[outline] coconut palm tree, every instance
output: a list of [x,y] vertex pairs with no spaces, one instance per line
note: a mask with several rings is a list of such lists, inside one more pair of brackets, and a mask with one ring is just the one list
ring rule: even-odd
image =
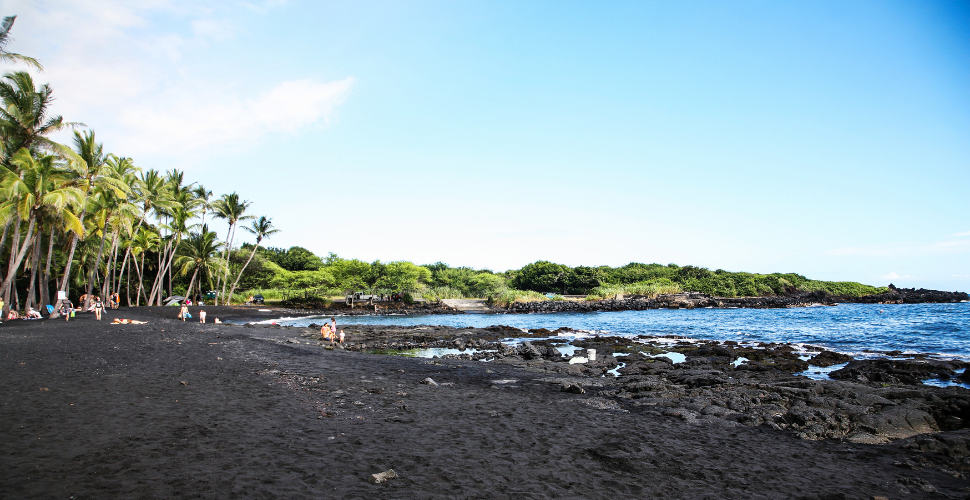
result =
[[60,115],[49,116],[49,107],[53,99],[53,90],[47,84],[37,89],[30,74],[21,71],[7,74],[0,80],[0,98],[3,102],[0,112],[0,143],[3,147],[2,163],[8,166],[11,156],[24,147],[32,152],[45,151],[61,152],[66,148],[46,137],[50,134],[84,124],[65,122]]
[[43,70],[41,64],[33,58],[6,51],[6,45],[14,40],[10,36],[10,31],[15,21],[16,16],[6,16],[0,24],[0,60],[7,62],[19,62],[27,64],[39,70]]
[[[150,305],[149,298],[145,295],[144,280],[144,258],[146,253],[150,251],[157,251],[160,241],[158,234],[151,230],[146,228],[142,228],[137,231],[132,239],[127,243],[132,256],[132,263],[136,270],[138,276],[139,282],[136,294],[136,306],[140,306],[140,298],[145,297],[146,305]],[[138,258],[139,254],[141,256],[140,267]],[[128,302],[130,306],[130,297]]]
[[189,271],[193,271],[186,293],[186,297],[191,297],[193,288],[200,271],[211,276],[215,274],[223,274],[227,271],[223,262],[218,254],[223,244],[218,242],[216,232],[209,232],[207,225],[202,225],[200,233],[193,233],[180,244],[180,251],[175,263],[181,275],[185,276]]
[[[227,271],[229,267],[229,259],[234,239],[235,230],[236,226],[239,221],[254,218],[250,215],[245,215],[245,212],[251,204],[249,201],[240,199],[238,194],[234,192],[230,194],[225,194],[219,199],[212,204],[214,217],[226,219],[229,225],[228,234],[228,244],[225,249],[224,258]],[[216,287],[218,288],[221,280],[226,279],[222,284],[221,296],[225,298],[225,287],[228,281],[228,275],[224,277],[217,277]],[[228,305],[228,300],[224,298],[223,303]],[[218,304],[218,297],[215,302]]]
[[272,219],[262,216],[252,222],[251,227],[244,227],[244,230],[256,236],[256,242],[249,257],[238,274],[230,290],[228,297],[230,300],[234,293],[243,273],[253,258],[262,240],[267,239],[272,235],[280,231],[272,226]]
[[[0,293],[7,297],[16,270],[23,261],[37,222],[42,213],[42,207],[47,206],[59,210],[81,202],[81,193],[79,189],[70,185],[71,177],[69,172],[59,169],[55,162],[55,158],[49,155],[35,159],[27,148],[23,148],[11,158],[11,164],[17,171],[6,170],[0,183],[5,200],[0,206],[0,222],[5,223],[15,219],[15,237],[12,243],[8,271],[0,287]],[[28,221],[27,234],[22,245],[18,251],[20,219]],[[80,231],[80,221],[75,219],[69,222],[72,230]],[[9,301],[7,301],[2,314],[9,310]]]

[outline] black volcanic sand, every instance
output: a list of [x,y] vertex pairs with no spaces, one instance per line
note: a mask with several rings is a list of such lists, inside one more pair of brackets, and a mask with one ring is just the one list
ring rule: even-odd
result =
[[[798,439],[789,431],[766,427],[726,426],[602,404],[592,389],[582,394],[562,391],[562,384],[547,381],[549,373],[521,363],[409,358],[325,348],[304,329],[184,323],[173,319],[173,307],[111,310],[100,323],[87,313],[71,320],[11,321],[0,325],[0,498],[361,498],[606,498],[825,498],[966,498],[969,484],[937,467],[920,465],[917,452],[898,446]],[[243,319],[256,315],[252,308],[206,308],[210,318]],[[106,320],[118,316],[149,321],[147,325],[112,325]],[[398,476],[376,485],[372,474],[394,469]],[[355,327],[357,343],[378,332]],[[421,383],[429,377],[438,385]]]

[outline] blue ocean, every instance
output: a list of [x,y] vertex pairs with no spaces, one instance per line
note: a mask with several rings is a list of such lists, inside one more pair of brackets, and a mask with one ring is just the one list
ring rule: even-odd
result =
[[[948,358],[970,359],[970,303],[951,304],[914,304],[892,305],[851,304],[783,309],[695,309],[578,313],[532,314],[469,314],[408,316],[342,316],[336,320],[341,324],[439,325],[456,327],[502,325],[525,329],[545,328],[552,330],[563,327],[594,332],[603,335],[633,336],[640,335],[666,336],[675,335],[699,339],[768,342],[806,343],[853,355],[860,355],[867,351],[901,351],[905,353],[929,353]],[[312,323],[323,323],[319,316],[294,319],[276,319],[279,325],[306,326]]]

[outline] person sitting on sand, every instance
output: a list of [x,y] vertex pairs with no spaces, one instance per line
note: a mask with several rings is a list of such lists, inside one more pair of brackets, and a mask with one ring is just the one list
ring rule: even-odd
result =
[[120,305],[120,297],[119,293],[116,292],[111,294],[110,299],[110,305],[111,309],[117,309]]
[[19,314],[15,309],[11,309],[8,313],[7,319],[10,320],[20,319]]
[[69,321],[70,316],[73,311],[73,306],[70,301],[65,300],[62,304],[60,311],[60,314],[64,316],[65,321]]
[[328,339],[329,337],[329,324],[325,322],[321,328],[321,340],[323,341]]
[[188,316],[188,306],[184,303],[183,303],[180,308],[179,315],[178,313],[178,318],[182,320],[184,322]]
[[214,323],[219,324],[221,324],[222,323],[219,318],[214,318]]

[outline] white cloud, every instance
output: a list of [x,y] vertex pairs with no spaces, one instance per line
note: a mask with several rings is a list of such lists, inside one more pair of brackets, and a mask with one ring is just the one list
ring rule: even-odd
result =
[[221,96],[216,92],[169,92],[165,98],[155,101],[146,101],[131,105],[120,111],[120,121],[129,133],[118,146],[142,153],[173,152],[188,152],[212,146],[252,139],[269,133],[278,132],[292,134],[320,121],[326,123],[334,107],[345,98],[353,82],[351,77],[336,82],[320,83],[307,79],[283,82],[272,89],[254,98],[244,99],[232,95]]
[[955,234],[950,235],[950,237],[959,237],[970,236],[970,231],[966,231],[966,232],[955,233]]
[[[207,150],[214,146],[250,144],[271,133],[296,134],[312,126],[330,124],[335,108],[348,96],[354,80],[350,77],[328,83],[300,76],[275,79],[255,65],[232,69],[234,75],[211,71],[210,64],[214,49],[237,39],[245,30],[246,16],[257,17],[248,10],[230,9],[223,4],[180,0],[50,0],[37,2],[9,1],[6,11],[19,14],[13,32],[18,41],[10,49],[39,58],[47,70],[36,80],[50,83],[57,99],[54,111],[70,121],[82,121],[96,131],[111,152],[135,157],[162,152],[178,155]],[[282,3],[270,0],[258,8],[268,10]]]

